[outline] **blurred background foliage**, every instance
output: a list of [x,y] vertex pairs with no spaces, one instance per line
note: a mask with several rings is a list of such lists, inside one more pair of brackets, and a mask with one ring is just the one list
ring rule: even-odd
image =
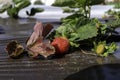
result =
[[[78,14],[82,14],[87,17],[90,17],[90,13],[91,7],[92,5],[101,4],[114,4],[115,6],[115,8],[120,8],[120,0],[114,0],[114,2],[108,2],[108,0],[96,0],[98,1],[94,0],[55,0],[55,2],[51,5],[54,6],[62,7],[63,11],[63,12],[72,13],[77,15]],[[7,1],[1,0],[0,3],[1,4],[3,5],[0,6],[0,13],[2,13],[6,11],[7,11],[7,13],[10,17],[18,19],[16,18],[19,18],[19,15],[18,14],[20,10],[25,8],[31,5],[31,1],[29,0],[5,0]],[[32,7],[30,11],[26,11],[26,14],[29,16],[33,16],[37,13],[39,12],[43,12],[45,10],[41,8],[36,8]],[[37,5],[45,5],[45,3],[44,2],[48,0],[45,0],[43,3],[43,0],[34,0],[34,3],[32,4]],[[5,4],[2,4],[3,2]]]

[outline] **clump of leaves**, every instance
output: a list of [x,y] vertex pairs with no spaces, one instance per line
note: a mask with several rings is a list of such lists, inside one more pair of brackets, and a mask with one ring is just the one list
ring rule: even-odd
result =
[[[19,18],[19,15],[18,14],[20,10],[24,8],[29,6],[30,4],[31,6],[31,2],[28,0],[13,0],[13,4],[7,4],[3,5],[1,9],[0,8],[0,13],[2,13],[6,11],[7,11],[7,13],[10,17],[15,18]],[[31,15],[29,16],[34,15],[35,15],[35,13],[39,11],[40,12],[44,11],[43,10],[42,8],[41,10],[37,8],[32,8],[31,11],[34,11],[27,15]]]
[[18,18],[19,17],[18,14],[20,10],[30,5],[31,4],[29,0],[23,0],[25,1],[21,0],[23,1],[19,0],[13,0],[13,3],[15,4],[11,5],[9,6],[11,7],[6,7],[6,10],[9,16],[14,18]]
[[111,10],[111,9],[106,12],[109,16],[110,16],[116,19],[120,19],[120,11]]
[[119,27],[120,27],[120,19],[116,19],[112,20],[113,19],[106,21],[108,22],[103,23],[98,20],[99,19],[94,19],[95,22],[97,27],[98,31],[97,41],[101,41],[99,40],[103,39],[104,36],[106,36],[106,39],[113,34],[113,33],[117,35],[118,33],[115,29]]
[[[91,45],[94,47],[94,50],[98,55],[103,56],[108,56],[109,54],[114,52],[117,48],[116,44],[114,43],[107,44],[104,40],[108,38],[110,35],[107,34],[111,33],[115,33],[115,28],[116,28],[119,26],[115,27],[117,25],[113,25],[111,26],[112,22],[111,24],[109,20],[107,23],[103,23],[101,22],[97,19],[90,19],[90,6],[94,4],[97,4],[98,4],[104,2],[104,0],[99,0],[99,2],[97,3],[96,2],[95,0],[56,0],[56,2],[52,5],[56,6],[65,7],[64,9],[64,13],[65,12],[73,13],[65,18],[62,18],[62,25],[61,25],[53,32],[47,37],[51,39],[51,40],[55,38],[56,37],[62,36],[67,38],[68,39],[70,43],[70,47],[73,48],[77,48],[81,46],[79,45],[86,45],[84,44]],[[115,23],[119,23],[119,21]]]
[[107,26],[113,29],[118,28],[116,27],[120,27],[120,19],[115,19],[117,20],[108,20],[110,21],[106,22]]
[[[93,0],[55,0],[55,4],[54,2],[53,6],[66,7],[70,7],[68,8],[63,8],[64,12],[69,12],[67,13],[72,12],[75,14],[76,13],[82,13],[84,16],[89,17],[90,17],[90,11],[91,7],[90,6],[92,5],[99,4],[104,2],[104,0],[97,0],[99,1]],[[77,8],[77,10],[73,10],[76,9]],[[71,10],[70,11],[70,9],[71,9]]]
[[67,22],[65,23],[64,23],[55,30],[54,35],[51,36],[58,37],[60,36],[65,37],[69,40],[71,48],[72,47],[79,47],[80,43],[79,42],[83,40],[92,38],[97,36],[97,28],[94,22],[94,21],[88,19],[82,16],[81,17],[81,18],[68,21],[68,24]]
[[55,0],[55,3],[51,4],[54,6],[58,6],[62,7],[67,6],[73,6],[76,2],[73,0]]
[[100,56],[107,57],[109,55],[114,53],[114,51],[119,47],[114,43],[116,42],[109,43],[111,44],[106,44],[106,41],[101,41],[97,43],[94,42],[94,49],[93,50],[96,54]]
[[119,9],[120,7],[120,2],[117,2],[114,7],[115,9]]
[[37,0],[33,3],[36,5],[42,5],[43,3],[42,4],[41,0]]
[[88,15],[87,2],[90,2],[86,0],[56,0],[54,4],[52,5],[54,6],[65,7],[69,7],[69,11],[65,11],[67,10],[65,9],[62,10],[66,10],[63,12],[69,12],[71,8],[71,10],[72,10],[76,8],[78,8],[78,10],[72,12],[75,14],[76,12],[77,14],[80,13],[85,13],[83,15],[87,16]]
[[94,37],[93,44],[94,48],[92,49],[97,55],[106,57],[111,54],[113,54],[113,52],[119,47],[114,43],[116,42],[114,42],[107,44],[106,42],[107,38],[109,38],[112,34],[113,33],[118,33],[114,30],[118,27],[120,27],[119,24],[119,20],[109,20],[108,22],[104,23],[104,24],[99,21],[98,19],[94,19],[94,20],[96,23],[96,24],[98,31],[98,35],[97,35],[95,39]]
[[68,7],[63,7],[62,10],[63,8],[63,13],[71,13],[75,12],[75,10]]

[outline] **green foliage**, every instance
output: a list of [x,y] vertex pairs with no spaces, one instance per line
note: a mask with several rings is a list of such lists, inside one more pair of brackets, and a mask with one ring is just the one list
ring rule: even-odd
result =
[[36,5],[42,5],[43,3],[42,4],[41,0],[37,0],[33,3]]
[[4,4],[0,10],[0,14],[1,13],[5,12],[7,8],[11,8],[13,6],[10,4]]
[[13,0],[15,4],[15,5],[10,8],[6,9],[9,16],[14,18],[18,18],[19,17],[18,14],[20,10],[30,5],[31,3],[30,4],[29,0],[23,0],[25,1],[17,0]]
[[102,39],[100,38],[107,34],[107,25],[102,23],[97,19],[94,19],[94,21],[96,25],[98,31],[97,40],[98,41]]
[[[104,39],[102,38],[106,35],[106,39],[105,37],[106,40],[110,35],[109,34],[110,32],[112,36],[112,33],[118,33],[114,30],[118,27],[120,27],[120,20],[118,19],[113,20],[109,20],[105,23],[104,24],[99,21],[96,19],[95,18],[96,25],[98,29],[98,34],[94,41],[94,47],[93,51],[95,51],[97,55],[107,57],[109,55],[114,53],[114,51],[119,47],[114,43],[116,42],[114,42],[107,44],[106,41],[100,41]],[[103,45],[103,47],[98,47],[101,45]]]
[[120,19],[120,11],[111,10],[111,9],[106,12],[106,13],[114,18],[119,19]]
[[7,11],[8,15],[13,18],[18,18],[19,17],[18,14],[20,10],[30,5],[31,4],[29,0],[13,0],[13,4],[14,2],[13,6],[12,4],[7,4],[3,5],[1,9],[0,8],[0,13],[2,13],[6,11]]
[[[94,46],[93,51],[95,51],[98,56],[108,57],[107,56],[114,53],[114,51],[119,47],[114,43],[116,42],[109,43],[111,44],[106,44],[106,41],[101,41],[97,43],[95,42],[94,41]],[[98,55],[98,51],[102,53],[100,53]],[[99,48],[100,45],[104,45],[100,47]],[[103,50],[103,48],[104,48],[104,49]]]
[[79,42],[83,40],[89,39],[97,36],[97,28],[94,22],[95,21],[89,20],[87,22],[87,18],[86,18],[82,16],[80,17],[82,18],[76,19],[78,18],[74,19],[68,19],[71,20],[67,22],[67,21],[60,26],[55,30],[55,32],[54,36],[57,37],[61,37],[59,36],[65,37],[69,40],[71,47],[79,47],[80,43]]
[[118,47],[115,42],[113,42],[105,46],[106,50],[106,52],[104,52],[103,56],[107,57],[108,55],[113,54],[116,49],[118,49]]
[[108,27],[107,33],[108,32],[110,32],[112,34],[113,33],[118,34],[118,32],[114,30],[119,27],[120,27],[120,11],[117,11],[113,9],[112,11],[111,9],[106,12],[109,16],[113,18],[112,20],[108,20],[106,23],[106,24]]
[[81,15],[81,18],[80,15],[76,24],[76,28],[78,28],[84,25],[86,25],[87,22],[88,24],[91,20],[88,18]]
[[96,0],[98,1],[94,0],[55,0],[55,4],[54,2],[53,6],[58,6],[63,7],[63,6],[76,7],[78,8],[78,6],[82,6],[86,4],[86,6],[91,5],[99,4],[104,3],[104,0]]
[[18,18],[18,12],[17,8],[10,8],[12,9],[7,9],[7,12],[10,17],[14,18]]
[[[80,47],[80,45],[84,45],[86,44],[94,47],[93,51],[94,51],[100,56],[107,56],[112,53],[117,49],[117,45],[113,42],[114,43],[107,44],[106,41],[103,40],[110,36],[107,34],[115,32],[115,27],[116,29],[119,25],[119,19],[118,19],[114,21],[109,21],[105,23],[100,22],[98,19],[90,19],[90,6],[94,4],[104,3],[104,0],[97,0],[99,1],[93,0],[56,0],[56,2],[52,5],[57,6],[59,6],[64,7],[65,5],[64,12],[69,12],[74,14],[67,16],[67,17],[62,19],[62,25],[61,25],[53,32],[49,36],[49,38],[54,39],[52,38],[58,37],[65,37],[69,40],[70,44],[70,47],[73,48]],[[113,24],[111,23],[116,22]],[[52,37],[51,36],[52,34]]]
[[78,13],[74,14],[68,16],[64,18],[62,18],[62,22],[65,23],[70,22],[68,21],[72,21],[81,17],[82,15],[84,18],[84,15],[80,14],[76,14]]
[[[99,1],[93,0],[55,0],[55,4],[54,2],[53,6],[66,7],[70,7],[66,9],[65,7],[64,12],[73,12],[74,13],[79,12],[84,14],[84,16],[89,17],[90,17],[90,6],[92,5],[99,4],[104,2],[104,0],[97,0]],[[73,10],[74,8],[78,8],[78,10]],[[71,11],[70,9],[71,7]]]
[[21,0],[13,0],[14,3],[17,4],[21,3]]
[[[117,49],[117,45],[113,42],[114,43],[107,44],[106,41],[102,41],[104,36],[111,32],[111,33],[115,31],[113,30],[112,32],[112,30],[108,32],[108,30],[112,29],[114,27],[110,26],[112,27],[108,27],[108,25],[104,23],[105,24],[101,23],[98,19],[90,19],[81,15],[81,18],[79,15],[79,19],[77,16],[76,18],[72,16],[73,17],[69,16],[63,20],[63,24],[60,26],[52,33],[55,33],[51,35],[55,37],[53,38],[58,37],[65,37],[69,40],[70,44],[70,45],[72,49],[80,46],[81,45],[87,44],[88,45],[92,45],[92,41],[94,43],[94,47],[93,51],[95,51],[98,56],[103,56],[105,57],[111,54]],[[116,28],[115,25],[114,28]],[[107,37],[106,38],[107,40]]]
[[113,29],[118,28],[116,27],[120,27],[120,19],[116,19],[118,20],[110,20],[106,23],[108,27],[112,28]]
[[83,40],[95,37],[97,36],[97,28],[94,22],[91,22],[87,24],[82,26],[81,27],[77,29],[78,37],[79,35],[80,40]]
[[63,13],[70,13],[75,12],[75,10],[68,7],[63,7],[62,10],[63,8]]
[[120,27],[120,11],[110,10],[112,9],[109,10],[106,12],[109,16],[113,18],[113,19],[108,20],[106,23],[107,27],[108,25],[108,30],[107,31],[111,33],[113,32],[113,33],[117,34],[119,33],[114,30],[119,27]]
[[74,1],[76,0],[55,0],[55,3],[52,4],[52,6],[58,6],[62,7],[67,6],[72,6],[73,5],[74,6],[76,2]]
[[[71,11],[70,12],[72,11],[74,14],[79,13],[77,12],[82,13],[86,16],[89,14],[89,7],[86,7],[90,5],[88,5],[89,1],[85,0],[56,0],[54,4],[52,5],[54,6],[67,7],[69,7],[69,11],[67,8],[67,12]],[[75,11],[74,8],[78,8],[79,9]],[[64,12],[66,12],[65,10]],[[70,9],[71,7],[71,10]],[[73,12],[73,10],[74,10],[74,11]],[[85,13],[83,13],[83,12],[84,12]]]
[[20,1],[17,3],[15,3],[14,8],[17,8],[15,9],[20,10],[30,5],[31,4],[29,0],[23,0],[25,1]]
[[117,3],[116,3],[114,7],[115,9],[119,9],[120,7],[120,2],[119,2]]
[[91,1],[90,5],[102,4],[104,4],[105,0],[96,0],[98,1],[94,0],[89,0]]
[[[6,11],[7,11],[7,13],[10,17],[15,18],[19,18],[19,15],[18,14],[21,9],[23,9],[31,4],[29,0],[13,0],[13,3],[15,4],[8,4],[10,5],[7,4],[3,5],[1,9],[0,8],[0,13],[2,13]],[[27,10],[26,13],[30,16],[32,16],[39,12],[42,12],[44,10],[40,8],[32,8],[30,14]]]

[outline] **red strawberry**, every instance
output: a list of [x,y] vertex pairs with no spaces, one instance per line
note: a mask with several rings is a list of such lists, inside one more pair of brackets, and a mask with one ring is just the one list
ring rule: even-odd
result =
[[59,38],[55,38],[52,42],[51,45],[55,47],[55,50],[57,54],[63,54],[67,52],[69,48],[69,41],[65,38],[61,37],[57,37]]

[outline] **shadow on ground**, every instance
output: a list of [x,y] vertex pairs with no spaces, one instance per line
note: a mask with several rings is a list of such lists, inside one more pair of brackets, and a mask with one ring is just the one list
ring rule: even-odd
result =
[[5,33],[4,29],[0,26],[0,34],[4,34]]
[[98,65],[87,68],[76,73],[71,75],[64,79],[65,80],[120,80],[120,64],[105,64],[103,65]]

